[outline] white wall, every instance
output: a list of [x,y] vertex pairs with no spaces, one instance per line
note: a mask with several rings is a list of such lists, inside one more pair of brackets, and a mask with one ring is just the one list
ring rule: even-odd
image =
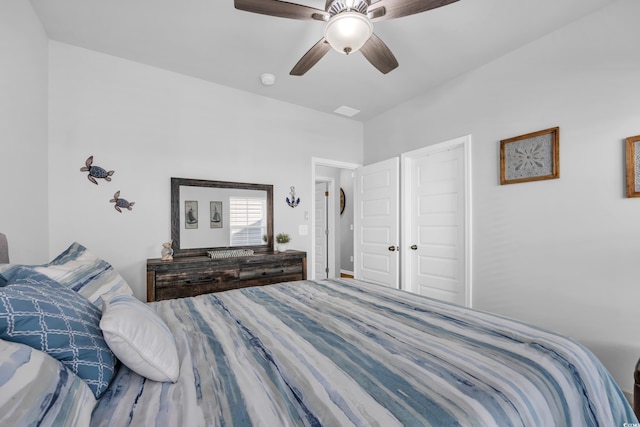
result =
[[[640,356],[640,331],[638,327],[640,231],[640,199],[624,198],[624,138],[640,134],[640,26],[636,23],[640,12],[640,1],[620,0],[610,6],[375,118],[365,125],[365,165],[411,150],[472,133],[474,224],[473,305],[477,308],[507,315],[570,335],[589,347],[604,363],[625,391],[631,392],[633,367]],[[560,125],[561,179],[499,186],[499,141],[503,139]]]
[[0,4],[0,197],[2,204],[0,211],[0,231],[8,236],[11,262],[46,262],[48,257],[47,141],[47,37],[29,2],[22,0],[2,0]]
[[[50,226],[50,253],[52,257],[77,240],[112,264],[132,286],[137,297],[144,299],[146,259],[159,257],[162,243],[170,239],[170,177],[192,178],[274,184],[274,232],[286,232],[293,238],[289,248],[310,251],[310,235],[298,236],[299,224],[311,225],[304,217],[304,211],[310,211],[313,190],[310,186],[312,157],[362,162],[363,124],[352,121],[110,56],[56,42],[50,42],[49,161],[51,197],[49,210]],[[92,184],[80,170],[89,155],[94,155],[94,164],[115,172],[111,182],[99,181],[99,185]],[[109,201],[119,189],[123,198],[136,203],[131,211],[117,212]],[[302,201],[294,210],[285,203],[292,185]]]

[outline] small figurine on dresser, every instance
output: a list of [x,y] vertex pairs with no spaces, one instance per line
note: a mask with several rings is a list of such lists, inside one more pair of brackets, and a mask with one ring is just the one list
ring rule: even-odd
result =
[[173,260],[173,256],[172,241],[167,242],[162,244],[163,247],[161,251],[161,260],[164,261],[169,261]]

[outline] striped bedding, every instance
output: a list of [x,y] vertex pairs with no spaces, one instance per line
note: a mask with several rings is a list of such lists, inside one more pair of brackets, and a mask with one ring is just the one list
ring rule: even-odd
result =
[[88,385],[62,363],[44,353],[22,344],[0,340],[0,426],[14,427],[25,426],[85,426],[89,424],[92,411],[96,401]]
[[566,337],[512,320],[349,279],[293,282],[151,303],[175,334],[180,360],[180,374],[177,384],[148,381],[123,366],[93,411],[92,426],[384,426],[619,426],[637,421],[627,401],[604,367],[588,350]]

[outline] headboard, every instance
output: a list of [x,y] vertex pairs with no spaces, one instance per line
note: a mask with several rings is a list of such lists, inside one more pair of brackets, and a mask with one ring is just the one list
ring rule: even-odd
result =
[[2,233],[0,233],[0,264],[8,264],[9,262],[8,242],[7,241],[6,235]]

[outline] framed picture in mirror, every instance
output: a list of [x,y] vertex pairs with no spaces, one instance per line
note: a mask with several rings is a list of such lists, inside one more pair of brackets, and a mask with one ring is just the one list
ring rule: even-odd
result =
[[222,228],[223,224],[223,220],[222,201],[210,201],[210,228]]
[[198,229],[198,201],[185,201],[185,229]]

